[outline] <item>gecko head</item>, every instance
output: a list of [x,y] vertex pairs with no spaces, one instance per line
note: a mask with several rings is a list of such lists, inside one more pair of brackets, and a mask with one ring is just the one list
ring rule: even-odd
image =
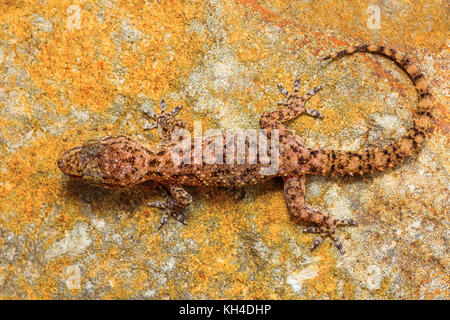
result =
[[58,161],[58,167],[61,172],[69,176],[76,177],[81,177],[83,171],[81,157],[81,147],[76,147],[71,149],[64,152]]
[[58,162],[59,169],[65,174],[74,179],[96,186],[113,189],[132,186],[143,181],[149,169],[147,161],[148,154],[148,150],[132,139],[125,136],[108,136],[96,140],[92,140],[80,146],[71,149],[64,152]]
[[58,167],[61,172],[77,180],[81,180],[88,183],[93,184],[101,183],[102,179],[101,171],[99,168],[99,156],[102,150],[102,144],[94,142],[73,148],[64,152],[58,162]]

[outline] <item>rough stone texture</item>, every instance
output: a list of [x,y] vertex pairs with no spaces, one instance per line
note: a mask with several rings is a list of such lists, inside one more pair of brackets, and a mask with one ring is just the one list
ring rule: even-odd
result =
[[[83,1],[71,8],[63,1],[1,1],[0,7],[0,298],[67,298],[208,299],[212,298],[253,299],[394,299],[448,299],[449,187],[448,109],[449,101],[447,6],[445,1],[376,1],[381,11],[380,29],[367,28],[372,1],[260,1],[256,0],[200,1]],[[419,155],[391,171],[356,179],[309,177],[306,196],[310,205],[330,211],[340,218],[356,218],[361,225],[340,231],[347,253],[341,256],[328,241],[315,252],[308,251],[314,237],[303,233],[288,218],[280,180],[244,190],[190,190],[195,198],[186,228],[172,221],[160,233],[156,229],[161,213],[145,204],[160,197],[154,184],[146,183],[130,190],[111,191],[94,188],[70,181],[59,172],[55,162],[62,151],[89,139],[110,134],[144,135],[151,143],[158,141],[156,132],[143,133],[139,99],[148,97],[155,107],[163,94],[171,105],[185,104],[181,115],[191,127],[194,120],[202,120],[204,128],[256,128],[259,114],[275,108],[274,102],[280,99],[275,82],[290,86],[297,73],[302,73],[302,91],[322,83],[326,87],[308,103],[326,115],[323,121],[302,117],[290,123],[309,146],[350,150],[378,145],[401,136],[411,123],[411,112],[416,105],[416,94],[410,80],[392,63],[380,57],[356,55],[323,67],[318,58],[340,49],[363,43],[385,44],[412,54],[429,78],[437,101],[437,128]]]

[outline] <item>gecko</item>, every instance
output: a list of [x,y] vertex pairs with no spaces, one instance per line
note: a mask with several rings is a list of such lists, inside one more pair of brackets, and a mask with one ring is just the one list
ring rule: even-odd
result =
[[[151,147],[145,143],[124,135],[104,137],[73,148],[64,152],[58,162],[59,169],[70,177],[90,184],[113,189],[130,187],[148,180],[156,182],[162,186],[164,201],[149,201],[148,205],[162,210],[162,216],[158,226],[158,230],[172,218],[186,225],[184,209],[192,204],[192,197],[184,188],[185,186],[208,187],[220,186],[228,187],[252,185],[280,176],[284,183],[284,194],[289,216],[294,222],[306,225],[301,231],[319,234],[314,240],[311,249],[316,248],[329,236],[337,249],[344,254],[343,244],[336,232],[337,227],[358,225],[354,219],[338,219],[326,211],[309,207],[305,201],[305,187],[306,177],[310,175],[332,175],[349,176],[369,174],[392,168],[419,150],[425,139],[433,130],[433,117],[432,112],[434,100],[430,92],[428,83],[419,67],[405,54],[393,49],[377,45],[359,45],[332,54],[321,59],[327,63],[342,57],[362,52],[381,55],[392,60],[410,76],[418,95],[418,106],[414,112],[414,122],[404,135],[392,143],[379,147],[356,151],[326,150],[306,147],[301,138],[284,123],[303,114],[316,118],[322,118],[321,113],[314,109],[306,107],[306,102],[322,88],[318,86],[313,88],[303,95],[299,94],[300,78],[294,81],[292,93],[278,83],[279,90],[285,99],[277,103],[280,107],[274,111],[263,113],[259,121],[259,127],[270,137],[276,131],[278,135],[279,153],[279,166],[277,171],[270,174],[261,174],[260,170],[263,165],[259,163],[229,164],[213,164],[204,162],[175,164],[170,154],[177,144],[171,137],[175,130],[185,128],[186,122],[175,117],[182,110],[180,105],[168,112],[164,96],[160,103],[160,114],[149,109],[142,111],[155,122],[147,125],[144,129],[157,128],[162,141]],[[212,141],[207,139],[201,143],[203,149]],[[224,149],[231,146],[223,145]],[[195,157],[190,152],[189,157]]]

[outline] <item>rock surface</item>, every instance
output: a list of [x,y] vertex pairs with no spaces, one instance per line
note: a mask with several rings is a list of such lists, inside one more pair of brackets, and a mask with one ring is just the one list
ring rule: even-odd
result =
[[[71,6],[56,0],[43,1],[1,1],[0,13],[0,298],[39,299],[107,299],[111,298],[170,299],[448,299],[449,204],[448,89],[449,46],[444,1],[378,1],[374,8],[373,1],[255,1],[251,0],[169,1],[87,1]],[[160,197],[155,184],[145,183],[130,190],[110,191],[87,186],[71,181],[60,173],[55,163],[62,151],[92,138],[115,134],[142,135],[152,143],[159,141],[156,132],[143,132],[139,100],[148,99],[155,107],[163,94],[170,105],[185,104],[181,115],[190,125],[201,119],[204,129],[257,128],[260,113],[273,109],[280,98],[276,86],[277,81],[288,87],[300,72],[302,93],[319,83],[326,87],[308,103],[325,114],[324,121],[302,117],[288,124],[311,146],[350,150],[376,146],[401,136],[411,124],[411,112],[416,106],[416,93],[410,81],[395,64],[377,56],[355,55],[324,66],[319,58],[341,49],[363,43],[383,44],[410,53],[428,76],[438,103],[435,111],[437,128],[420,153],[392,171],[356,179],[308,177],[307,200],[311,206],[327,210],[340,218],[355,218],[361,225],[340,231],[347,254],[341,255],[328,241],[313,253],[309,251],[314,236],[300,232],[301,227],[289,221],[280,180],[241,190],[190,190],[194,198],[186,227],[171,221],[160,233],[156,230],[161,213],[145,204]]]

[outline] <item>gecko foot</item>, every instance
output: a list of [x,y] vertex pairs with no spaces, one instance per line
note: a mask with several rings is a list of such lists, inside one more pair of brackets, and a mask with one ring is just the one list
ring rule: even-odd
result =
[[277,102],[278,105],[288,106],[292,103],[299,101],[303,108],[305,108],[303,112],[310,116],[314,118],[323,118],[323,115],[318,111],[314,109],[304,107],[304,103],[308,100],[314,95],[322,89],[322,86],[317,86],[310,89],[307,93],[302,96],[299,96],[298,93],[300,86],[300,76],[298,76],[294,82],[293,87],[293,93],[289,93],[289,91],[279,83],[277,85],[280,92],[286,99]]
[[147,206],[159,208],[163,210],[162,216],[158,225],[158,230],[160,230],[168,221],[171,217],[186,226],[186,216],[182,213],[183,207],[180,207],[173,198],[171,198],[169,194],[163,186],[159,184],[159,190],[166,201],[157,201],[149,202]]
[[148,203],[148,206],[155,207],[164,210],[161,218],[157,228],[159,230],[166,224],[171,217],[173,218],[184,225],[186,225],[186,216],[182,213],[179,211],[172,208],[173,206],[171,202],[169,201],[164,202],[162,201],[154,201]]
[[160,105],[160,114],[155,113],[153,110],[148,107],[144,107],[142,110],[147,116],[155,120],[153,123],[146,124],[143,129],[146,130],[150,130],[157,127],[160,138],[170,138],[171,132],[175,129],[180,128],[184,128],[186,124],[183,120],[175,119],[175,117],[183,107],[180,105],[176,107],[169,112],[167,112],[167,105],[163,96]]
[[345,254],[342,243],[340,239],[336,234],[335,229],[336,226],[354,226],[358,224],[355,220],[351,219],[337,220],[339,219],[331,219],[332,224],[321,226],[310,226],[304,229],[303,232],[316,233],[320,235],[314,241],[311,247],[311,251],[315,250],[320,244],[322,244],[325,238],[329,236],[333,241],[335,246],[340,252],[341,254]]

